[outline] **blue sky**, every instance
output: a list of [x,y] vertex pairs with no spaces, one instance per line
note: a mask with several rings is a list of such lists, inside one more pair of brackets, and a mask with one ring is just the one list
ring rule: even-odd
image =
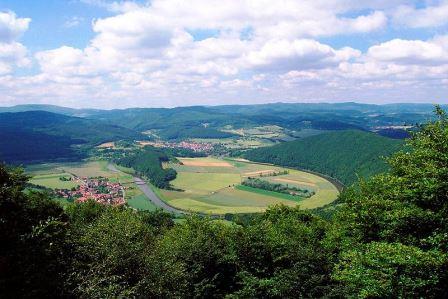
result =
[[327,0],[233,1],[200,0],[182,1],[172,0],[132,1],[80,0],[55,1],[46,0],[36,1],[0,0],[0,92],[0,106],[32,103],[41,103],[77,107],[95,107],[99,108],[229,104],[233,103],[300,102],[331,102],[354,101],[372,103],[411,102],[448,103],[448,0],[434,1],[383,0],[373,1]]

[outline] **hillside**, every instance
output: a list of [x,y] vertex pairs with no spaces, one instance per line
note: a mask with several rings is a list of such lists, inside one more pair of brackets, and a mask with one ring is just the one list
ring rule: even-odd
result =
[[145,137],[140,134],[132,130],[113,125],[108,124],[98,121],[52,113],[44,111],[27,111],[29,112],[7,113],[0,113],[0,160],[8,162],[19,162],[44,160],[65,159],[69,158],[75,159],[82,153],[74,150],[73,145],[93,146],[106,141],[126,139],[124,140],[142,139]]
[[399,150],[403,143],[401,140],[391,139],[368,132],[349,130],[347,131],[336,131],[280,144],[272,147],[255,149],[244,153],[244,157],[253,161],[271,163],[278,165],[306,169],[322,173],[335,178],[348,185],[356,181],[358,175],[362,177],[367,177],[380,172],[386,170],[386,164],[382,161],[381,156],[387,156]]

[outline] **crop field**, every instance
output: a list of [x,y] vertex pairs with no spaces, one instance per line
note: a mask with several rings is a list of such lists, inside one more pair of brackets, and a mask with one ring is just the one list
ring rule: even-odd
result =
[[[289,206],[299,205],[304,208],[314,208],[326,205],[337,198],[338,192],[335,186],[325,179],[312,174],[296,170],[288,170],[287,174],[272,176],[271,175],[285,170],[285,168],[270,165],[253,163],[242,160],[208,158],[178,158],[183,165],[169,164],[165,166],[175,168],[178,173],[177,178],[171,182],[175,190],[159,190],[159,193],[168,204],[181,209],[190,211],[214,214],[263,212],[267,207],[277,204],[283,204]],[[293,186],[314,191],[315,195],[309,198],[304,198],[240,185],[242,181],[249,176],[275,183]]]
[[[117,167],[119,172],[110,171],[107,167],[107,162],[103,161],[91,161],[89,162],[67,163],[61,163],[39,164],[27,166],[25,170],[28,175],[32,176],[30,182],[34,184],[53,189],[70,189],[79,185],[77,182],[69,181],[63,181],[58,178],[63,177],[71,177],[74,175],[81,177],[95,177],[100,176],[108,178],[113,182],[120,182],[126,188],[125,197],[129,205],[134,208],[140,210],[155,210],[156,207],[152,204],[135,184],[132,175],[132,169]],[[66,204],[68,200],[62,199],[57,200],[63,204]]]

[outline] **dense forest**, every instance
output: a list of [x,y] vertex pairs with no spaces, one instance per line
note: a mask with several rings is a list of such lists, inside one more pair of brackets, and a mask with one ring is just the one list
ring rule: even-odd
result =
[[25,190],[27,178],[21,170],[0,166],[0,298],[121,298],[125,297],[154,298],[287,298],[343,297],[366,298],[444,298],[448,296],[448,187],[447,183],[448,163],[448,118],[442,110],[437,109],[437,120],[424,126],[408,140],[405,148],[388,159],[389,170],[344,190],[339,200],[341,204],[329,220],[324,220],[307,211],[281,206],[276,206],[244,223],[226,223],[208,218],[188,217],[181,223],[175,223],[169,214],[161,212],[139,212],[123,207],[110,207],[90,202],[70,205],[64,209],[43,193]]
[[159,188],[166,189],[170,188],[170,181],[175,179],[177,174],[175,170],[170,168],[166,169],[162,168],[162,162],[166,162],[169,161],[169,156],[162,150],[147,146],[142,150],[129,153],[122,157],[115,160],[114,162],[120,165],[134,169],[139,174],[149,179],[152,184]]
[[26,111],[28,112],[6,113],[0,113],[0,161],[4,161],[10,163],[18,163],[34,161],[51,161],[62,159],[79,160],[85,156],[83,149],[105,142],[113,140],[125,140],[144,139],[144,136],[132,130],[114,125],[107,124],[100,121],[68,116],[44,111]]
[[387,156],[399,150],[404,143],[400,140],[392,139],[380,136],[373,133],[361,131],[349,130],[347,131],[339,131],[326,133],[280,144],[272,147],[254,149],[244,153],[243,156],[252,161],[270,163],[283,166],[292,167],[296,167],[325,174],[337,179],[343,183],[349,185],[357,180],[357,176],[364,177],[368,177],[387,169],[387,165],[382,161],[381,156]]

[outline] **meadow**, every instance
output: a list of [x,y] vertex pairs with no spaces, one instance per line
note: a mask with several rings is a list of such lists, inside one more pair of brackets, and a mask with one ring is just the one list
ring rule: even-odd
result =
[[[174,190],[158,190],[161,197],[169,204],[180,209],[190,211],[213,214],[238,213],[252,213],[265,211],[267,207],[277,204],[283,204],[289,206],[299,205],[303,208],[308,209],[320,207],[330,203],[336,199],[339,193],[335,186],[325,179],[316,175],[296,170],[288,170],[287,174],[268,176],[268,174],[283,172],[285,168],[264,164],[255,163],[239,159],[220,159],[208,157],[204,158],[177,158],[181,163],[171,163],[164,166],[174,168],[178,173],[176,179],[171,182]],[[309,198],[304,198],[242,186],[240,182],[249,177],[255,177],[272,182],[313,190],[316,194]]]

